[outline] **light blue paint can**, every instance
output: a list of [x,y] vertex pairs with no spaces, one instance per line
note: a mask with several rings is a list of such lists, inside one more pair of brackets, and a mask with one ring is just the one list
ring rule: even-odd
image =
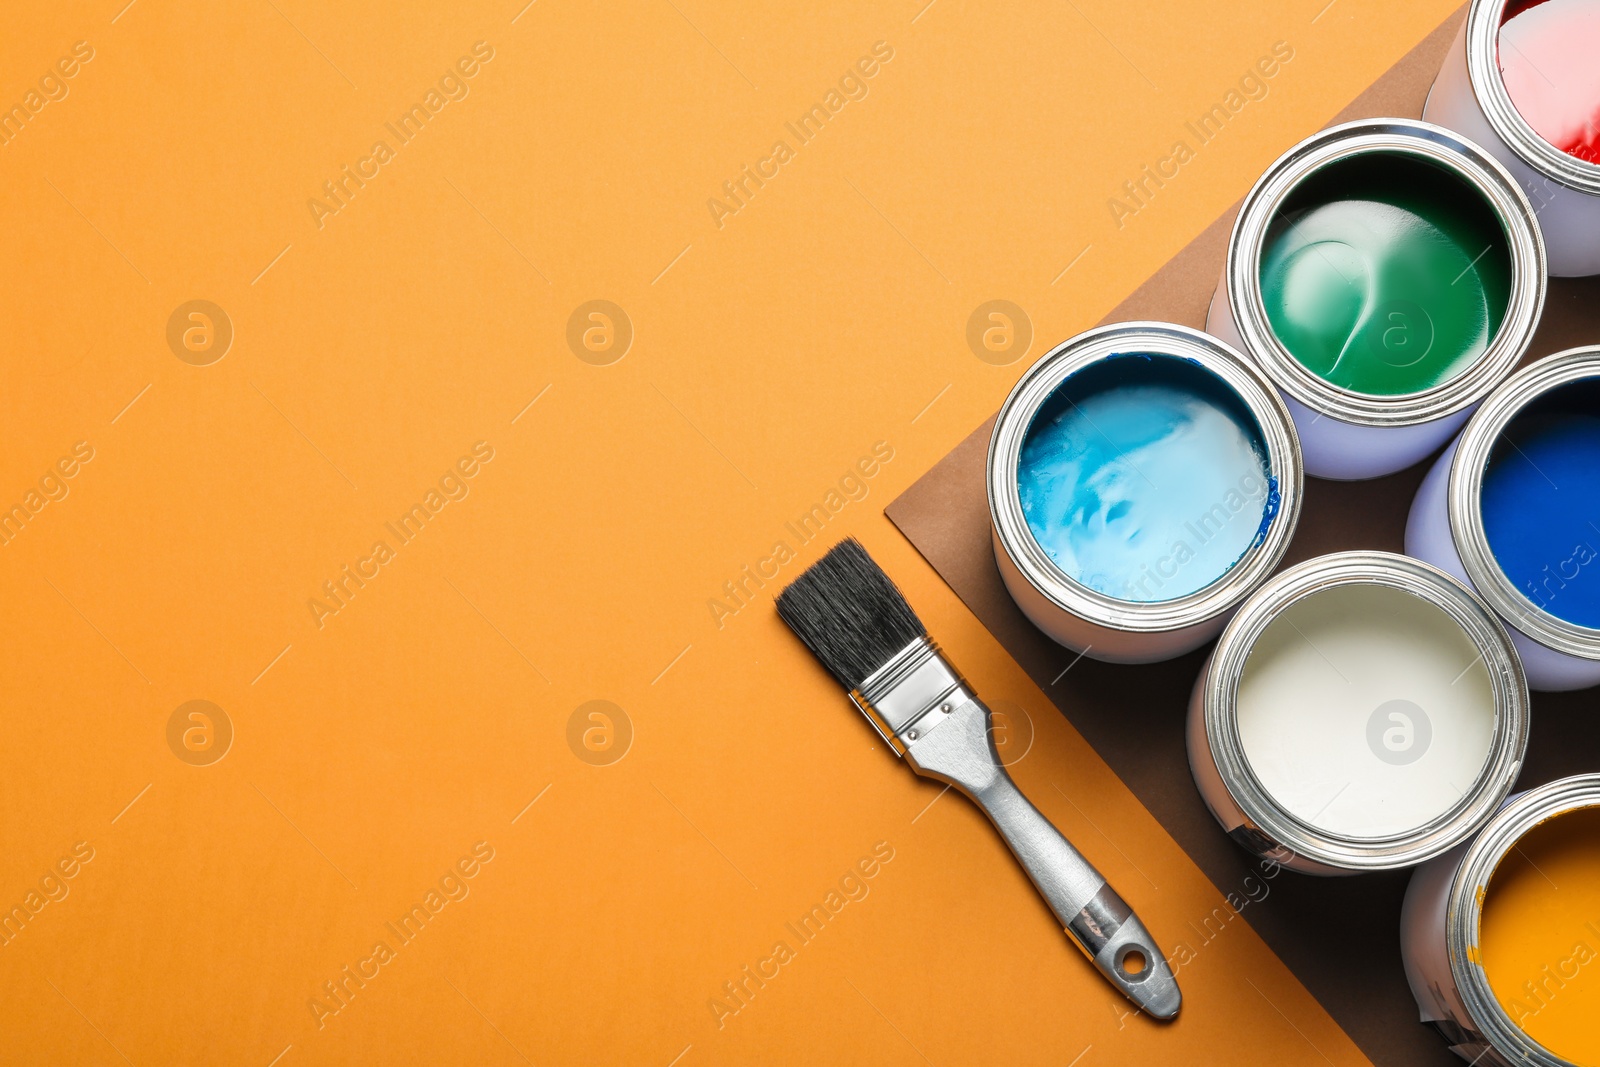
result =
[[1234,351],[1204,333],[1163,323],[1128,323],[1094,330],[1066,342],[1041,359],[1014,389],[996,422],[990,450],[989,491],[997,562],[1013,596],[1029,617],[1052,637],[1095,658],[1139,662],[1178,656],[1217,633],[1234,607],[1270,573],[1288,545],[1297,518],[1302,476],[1298,443],[1287,410],[1266,379]]

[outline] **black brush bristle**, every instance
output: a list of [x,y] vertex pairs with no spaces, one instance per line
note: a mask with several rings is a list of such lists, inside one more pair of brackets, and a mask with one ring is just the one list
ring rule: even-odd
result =
[[779,594],[775,601],[779,615],[846,689],[853,690],[914,639],[926,636],[926,630],[896,586],[856,540],[850,537],[834,547]]

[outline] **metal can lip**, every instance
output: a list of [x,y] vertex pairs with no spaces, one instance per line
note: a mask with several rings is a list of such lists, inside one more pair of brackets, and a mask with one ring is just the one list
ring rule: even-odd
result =
[[[1528,740],[1529,698],[1521,663],[1503,626],[1493,612],[1456,579],[1425,563],[1395,553],[1362,550],[1336,553],[1310,559],[1277,575],[1244,604],[1222,633],[1207,671],[1203,699],[1206,734],[1223,783],[1246,818],[1282,848],[1319,863],[1346,870],[1367,871],[1409,867],[1446,852],[1477,831],[1509,793],[1519,772]],[[1406,833],[1379,838],[1357,838],[1322,831],[1286,811],[1261,784],[1245,754],[1236,716],[1238,687],[1247,657],[1265,629],[1288,605],[1332,587],[1363,584],[1380,585],[1406,592],[1440,608],[1459,624],[1481,652],[1492,685],[1496,721],[1489,756],[1477,779],[1455,806],[1429,822]]]
[[1465,570],[1479,594],[1509,623],[1542,645],[1583,659],[1600,660],[1600,630],[1579,625],[1544,611],[1521,593],[1500,568],[1487,541],[1480,502],[1484,469],[1491,449],[1511,420],[1535,399],[1560,386],[1588,378],[1600,378],[1600,345],[1566,350],[1533,363],[1508,379],[1473,415],[1462,432],[1450,470],[1448,494],[1448,509],[1451,534]]
[[1483,968],[1479,942],[1483,904],[1488,886],[1499,864],[1530,830],[1551,818],[1583,808],[1600,807],[1600,773],[1564,778],[1525,792],[1507,803],[1490,821],[1462,855],[1449,888],[1445,916],[1445,935],[1452,976],[1470,1016],[1489,1043],[1513,1062],[1548,1067],[1570,1067],[1569,1063],[1535,1042],[1511,1017],[1495,996]]
[[1506,0],[1474,0],[1467,18],[1465,33],[1466,63],[1470,85],[1481,110],[1493,130],[1517,156],[1536,172],[1560,184],[1585,193],[1600,195],[1600,166],[1564,152],[1538,134],[1516,108],[1504,84],[1498,62],[1498,40]]
[[[996,419],[987,459],[988,502],[996,539],[1030,584],[1055,606],[1079,618],[1118,631],[1157,633],[1186,629],[1231,609],[1272,572],[1286,551],[1298,519],[1303,485],[1303,466],[1298,438],[1286,406],[1268,381],[1239,353],[1203,331],[1170,323],[1137,320],[1092,329],[1063,342],[1041,357],[1012,388]],[[1267,454],[1269,476],[1275,480],[1280,497],[1278,512],[1262,538],[1217,581],[1187,596],[1164,601],[1138,602],[1111,598],[1074,580],[1053,562],[1033,536],[1022,511],[1017,475],[1022,442],[1038,408],[1067,377],[1094,363],[1125,353],[1168,355],[1195,363],[1221,379],[1242,400],[1258,425]]]
[[[1345,123],[1319,132],[1287,151],[1261,176],[1243,201],[1229,244],[1224,278],[1235,322],[1246,349],[1259,358],[1269,378],[1289,395],[1318,413],[1362,426],[1410,426],[1434,421],[1479,403],[1516,365],[1534,334],[1545,298],[1547,266],[1545,247],[1533,206],[1510,173],[1478,145],[1445,128],[1418,120],[1386,118]],[[1460,374],[1430,389],[1411,394],[1380,396],[1358,393],[1330,383],[1303,366],[1278,339],[1268,319],[1262,294],[1259,268],[1267,229],[1280,203],[1304,179],[1327,164],[1367,153],[1404,153],[1435,164],[1460,177],[1482,195],[1504,228],[1511,260],[1511,289],[1504,319],[1484,353]]]

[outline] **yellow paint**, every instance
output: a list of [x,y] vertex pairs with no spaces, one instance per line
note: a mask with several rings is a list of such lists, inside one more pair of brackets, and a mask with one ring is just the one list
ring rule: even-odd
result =
[[1600,1066],[1600,808],[1587,808],[1561,815],[1532,829],[1497,869],[1490,883],[1481,920],[1480,945],[1484,969],[1496,997],[1521,1028],[1547,1049],[1573,1063]]

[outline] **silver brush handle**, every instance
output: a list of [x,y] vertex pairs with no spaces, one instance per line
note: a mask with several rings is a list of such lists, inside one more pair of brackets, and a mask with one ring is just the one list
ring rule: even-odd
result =
[[975,698],[964,693],[929,712],[913,727],[898,734],[906,758],[919,774],[946,782],[961,790],[986,813],[1068,934],[1109,982],[1151,1016],[1164,1020],[1175,1018],[1181,1005],[1181,994],[1172,971],[1152,935],[1105,879],[1018,789],[1000,761],[993,744],[989,710]]

